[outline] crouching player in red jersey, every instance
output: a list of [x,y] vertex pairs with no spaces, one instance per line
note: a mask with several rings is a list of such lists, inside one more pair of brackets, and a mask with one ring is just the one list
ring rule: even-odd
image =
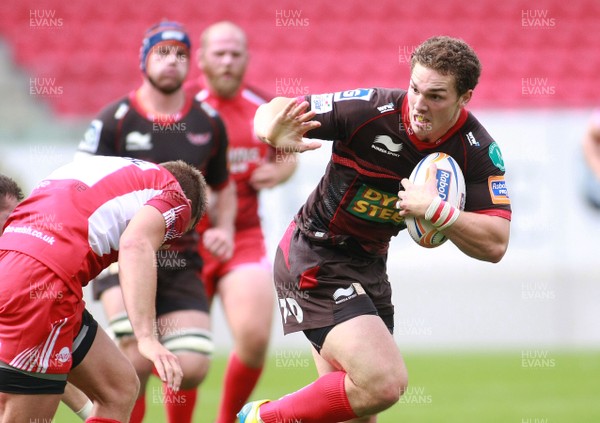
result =
[[0,245],[0,422],[50,421],[56,410],[67,380],[85,393],[94,403],[92,416],[85,421],[100,423],[128,422],[139,387],[139,381],[131,364],[85,308],[82,288],[105,268],[118,259],[124,300],[137,338],[141,354],[153,362],[161,379],[173,390],[178,390],[183,376],[177,357],[157,340],[155,314],[156,274],[155,255],[158,250],[194,227],[204,213],[206,205],[206,185],[200,172],[181,161],[166,162],[161,165],[135,159],[99,156],[88,158],[63,166],[39,183],[28,198],[19,205],[8,218]]
[[[258,401],[247,404],[239,414],[241,423],[300,421],[304,423],[321,423],[349,421],[374,422],[377,414],[398,402],[408,383],[407,369],[393,336],[394,318],[391,287],[385,268],[390,239],[406,227],[403,218],[409,216],[424,218],[429,207],[438,200],[435,178],[431,178],[423,185],[412,184],[407,178],[420,160],[432,152],[444,152],[456,159],[466,179],[466,203],[464,211],[451,210],[456,219],[439,229],[466,255],[483,261],[496,262],[502,259],[508,247],[511,209],[504,179],[504,163],[498,145],[465,106],[470,99],[480,74],[480,63],[474,51],[463,41],[447,37],[435,37],[425,41],[412,53],[409,89],[360,89],[294,99],[278,98],[259,108],[255,120],[256,133],[272,145],[302,152],[320,147],[319,141],[304,141],[303,137],[333,140],[332,155],[324,176],[297,215],[280,242],[275,261],[275,282],[285,334],[302,330],[312,344],[319,378],[312,384],[274,401]],[[367,213],[361,205],[366,201],[372,204]],[[390,202],[377,202],[377,198],[394,199]]]

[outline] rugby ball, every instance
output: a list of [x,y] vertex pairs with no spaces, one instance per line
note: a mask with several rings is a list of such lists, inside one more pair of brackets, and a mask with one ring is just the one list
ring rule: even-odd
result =
[[[437,167],[437,175],[436,173],[438,195],[445,201],[462,210],[464,209],[466,195],[466,191],[464,177],[460,168],[456,161],[449,154],[437,152],[429,155],[422,159],[413,170],[409,178],[412,183],[419,185],[425,184],[430,172],[430,164],[434,162]],[[423,218],[417,218],[410,216],[405,218],[405,222],[409,233],[413,240],[421,246],[428,248],[434,248],[439,246],[444,243],[447,239],[442,233],[437,231],[435,227],[428,221]]]

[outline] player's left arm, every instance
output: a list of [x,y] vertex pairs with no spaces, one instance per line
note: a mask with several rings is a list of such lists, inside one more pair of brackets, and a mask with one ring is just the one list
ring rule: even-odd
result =
[[505,254],[509,243],[510,227],[510,221],[503,217],[479,213],[462,211],[455,222],[446,229],[440,231],[446,236],[464,253],[471,257],[481,260],[496,263],[500,261]]
[[160,211],[154,207],[147,205],[140,209],[132,219],[121,236],[119,244],[119,278],[128,315],[138,342],[138,348],[141,354],[153,362],[161,379],[168,384],[170,388],[177,390],[181,382],[183,374],[177,357],[159,343],[155,322],[156,318],[155,301],[156,296],[157,274],[155,259],[155,254],[163,243],[166,231],[165,219]]

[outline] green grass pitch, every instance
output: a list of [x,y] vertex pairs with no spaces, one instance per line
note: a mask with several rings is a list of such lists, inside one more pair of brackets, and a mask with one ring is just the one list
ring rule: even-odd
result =
[[[574,352],[556,351],[545,349],[526,349],[512,351],[475,353],[453,352],[424,353],[405,351],[404,355],[409,371],[410,386],[398,404],[380,415],[379,423],[469,423],[600,423],[600,351]],[[273,352],[252,399],[276,398],[293,391],[313,381],[316,375],[309,350],[284,351],[278,350]],[[201,388],[194,423],[214,423],[219,398],[221,380],[226,360],[225,354],[215,357],[211,371]],[[160,385],[155,380],[147,389],[147,411],[145,423],[165,422]],[[60,423],[75,423],[80,422],[62,403],[53,422]]]

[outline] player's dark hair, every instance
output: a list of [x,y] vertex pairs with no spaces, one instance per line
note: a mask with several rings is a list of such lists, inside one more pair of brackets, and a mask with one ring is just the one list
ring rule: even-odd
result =
[[451,75],[455,77],[455,87],[459,96],[464,95],[469,89],[474,89],[478,82],[479,77],[481,73],[481,64],[474,50],[466,43],[462,40],[446,36],[437,36],[428,39],[415,49],[411,55],[411,73],[417,63],[432,70],[433,69],[443,75]]
[[13,197],[19,201],[23,200],[24,196],[22,191],[16,182],[9,177],[4,175],[0,174],[0,201],[3,202],[5,197],[8,196]]
[[167,169],[178,181],[185,195],[191,201],[193,226],[199,221],[206,211],[207,205],[207,190],[205,180],[203,176],[199,170],[187,163],[181,160],[160,163],[160,165]]

